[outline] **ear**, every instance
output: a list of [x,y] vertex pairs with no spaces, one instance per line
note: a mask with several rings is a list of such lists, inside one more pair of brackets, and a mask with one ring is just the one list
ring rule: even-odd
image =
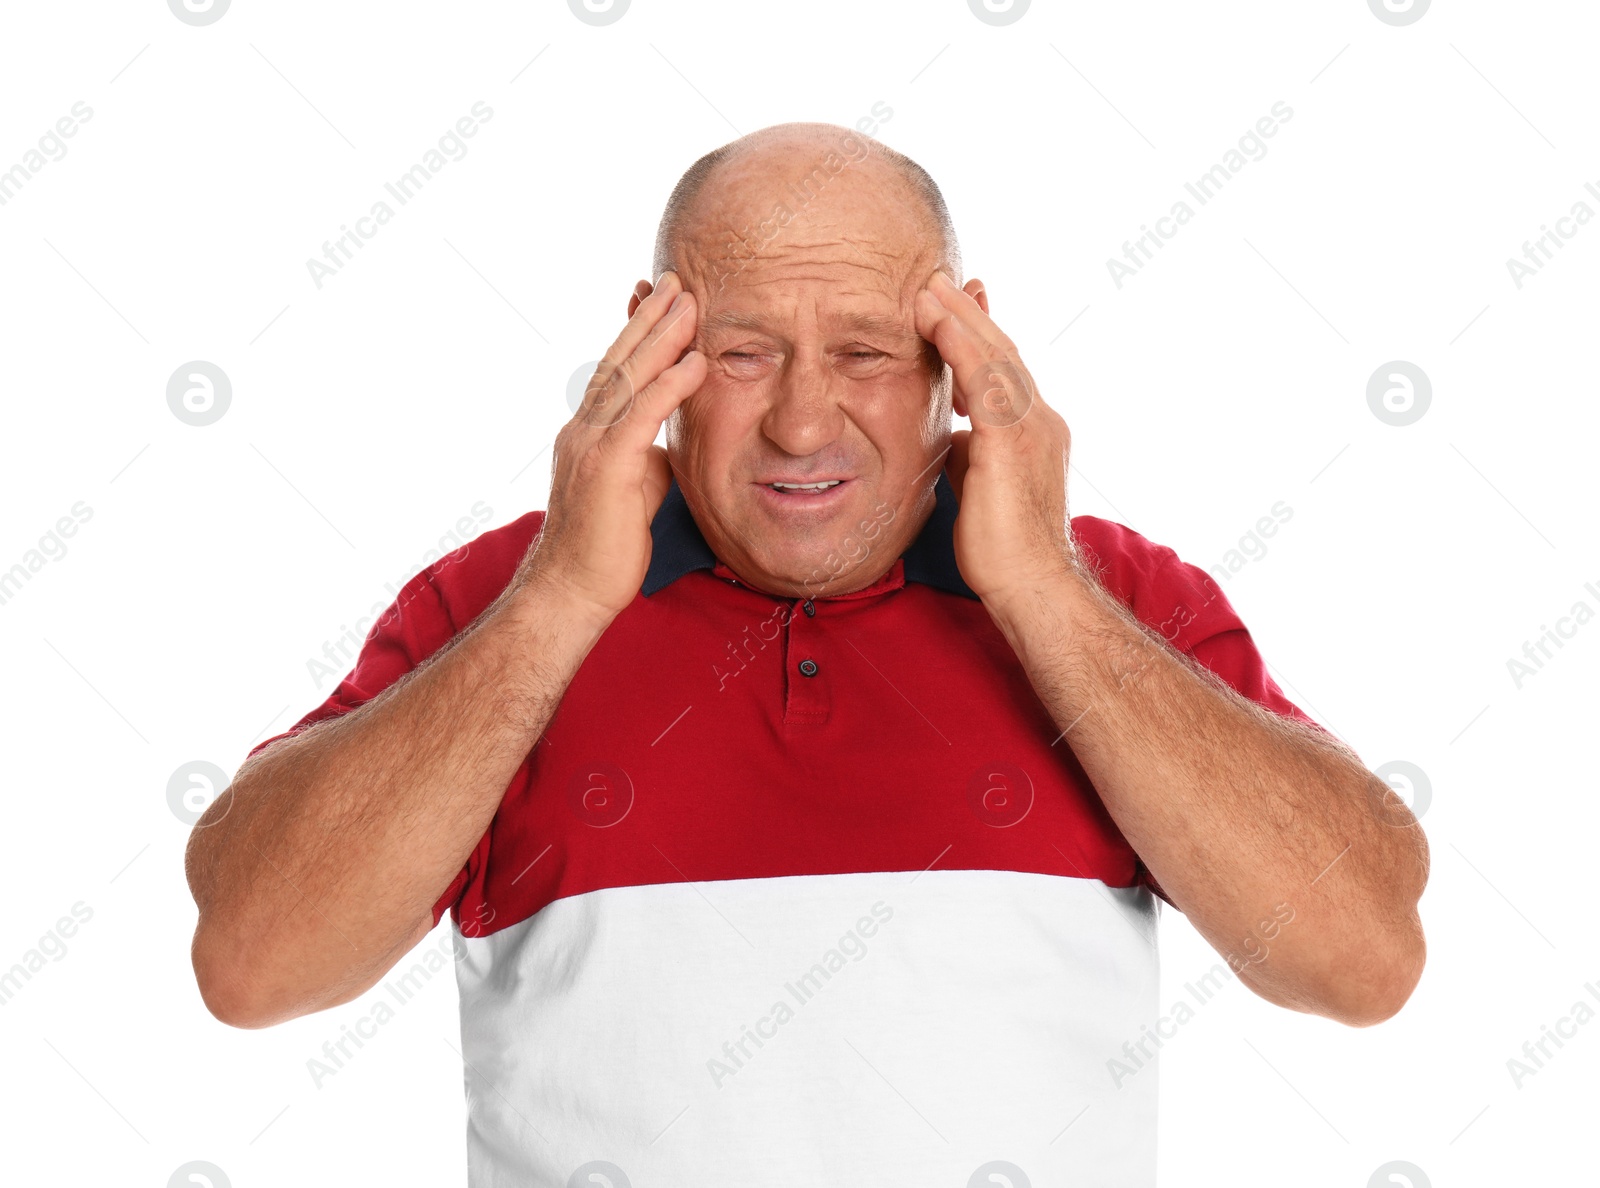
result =
[[985,314],[989,314],[989,305],[986,290],[981,280],[975,277],[968,280],[963,287],[964,291],[975,300]]
[[949,451],[946,456],[943,468],[958,502],[960,501],[968,468],[971,430],[962,429],[952,432]]
[[652,522],[660,507],[670,486],[673,475],[667,450],[653,444],[648,448],[643,489],[648,517]]
[[644,299],[648,297],[653,290],[653,285],[648,280],[640,280],[635,286],[627,307],[627,315],[630,320]]

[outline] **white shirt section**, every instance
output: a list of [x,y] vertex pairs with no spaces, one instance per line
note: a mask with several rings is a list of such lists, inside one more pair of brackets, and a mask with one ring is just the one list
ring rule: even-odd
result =
[[469,1188],[589,1185],[701,1188],[863,1184],[892,1188],[1089,1184],[1101,1188],[1152,1188],[1155,1182],[1157,1068],[1142,1056],[1133,1075],[1124,1043],[1137,1043],[1159,1014],[1154,897],[1144,888],[1113,889],[1093,880],[1004,871],[932,870],[662,884],[609,889],[557,900],[529,919],[483,938],[456,937],[467,1092]]

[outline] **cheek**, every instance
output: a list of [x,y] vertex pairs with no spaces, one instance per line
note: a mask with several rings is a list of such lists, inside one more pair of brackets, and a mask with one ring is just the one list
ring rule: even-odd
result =
[[680,437],[693,445],[696,452],[707,455],[728,452],[756,430],[766,406],[765,402],[755,398],[754,385],[730,381],[716,372],[710,372],[698,390],[683,401],[678,410]]
[[839,373],[844,381],[845,400],[850,406],[873,418],[914,423],[921,420],[932,399],[929,374],[919,360],[894,360],[879,366],[852,375],[847,367]]

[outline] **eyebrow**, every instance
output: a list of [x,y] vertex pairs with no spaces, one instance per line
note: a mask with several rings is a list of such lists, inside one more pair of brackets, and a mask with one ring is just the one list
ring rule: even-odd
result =
[[[833,315],[828,319],[849,329],[900,337],[909,337],[908,328],[901,318],[893,315],[858,313]],[[701,331],[714,331],[727,329],[766,330],[769,322],[763,315],[728,311],[722,311],[702,317],[700,324]]]

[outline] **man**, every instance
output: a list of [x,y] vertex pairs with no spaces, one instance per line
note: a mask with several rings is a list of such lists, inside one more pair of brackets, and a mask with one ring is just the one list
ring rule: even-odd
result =
[[430,566],[404,587],[338,690],[291,731],[259,745],[195,830],[187,867],[200,910],[193,960],[205,1003],[225,1023],[256,1028],[353,1000],[450,913],[456,924],[472,1184],[776,1184],[1153,1183],[1158,1017],[1154,895],[1179,908],[1251,989],[1271,1002],[1362,1027],[1392,1016],[1413,991],[1425,958],[1417,911],[1428,854],[1417,822],[1354,754],[1282,696],[1229,602],[1203,572],[1123,525],[1067,512],[1068,429],[993,319],[982,282],[966,280],[944,199],[923,170],[880,144],[828,124],[771,127],[707,155],[683,176],[661,220],[654,285],[640,281],[578,413],[557,436],[550,503]]

